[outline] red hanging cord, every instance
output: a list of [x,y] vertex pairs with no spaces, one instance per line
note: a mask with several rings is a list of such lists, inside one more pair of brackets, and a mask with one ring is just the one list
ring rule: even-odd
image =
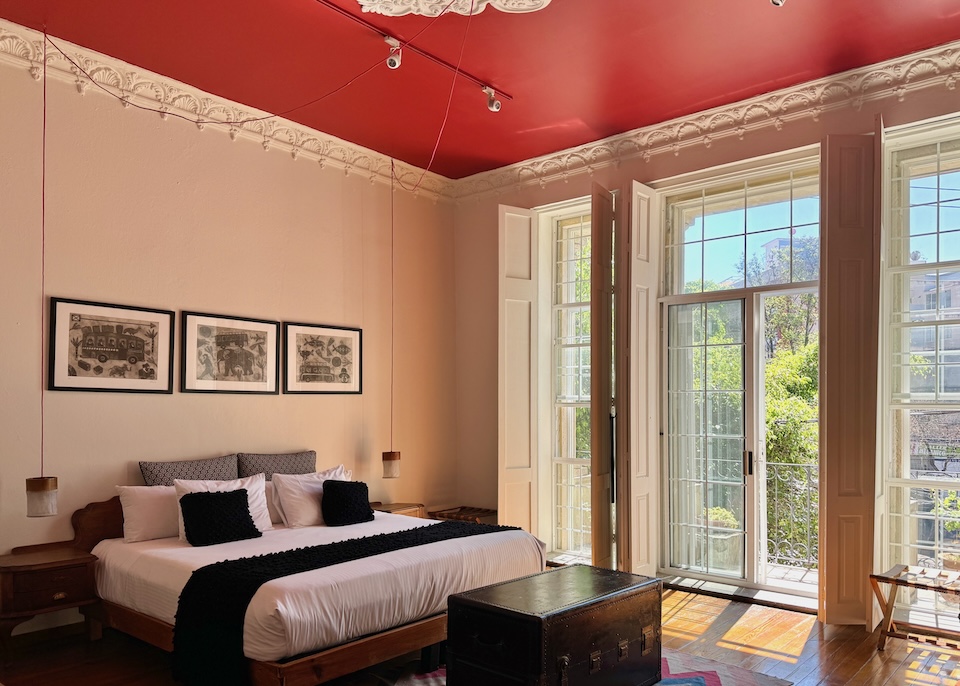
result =
[[41,181],[41,261],[40,284],[41,288],[40,329],[40,364],[41,378],[40,401],[40,473],[41,479],[44,475],[45,435],[45,428],[44,424],[45,412],[44,404],[45,396],[43,380],[44,356],[46,344],[43,316],[45,301],[45,223],[46,149],[47,83],[47,38],[46,25],[44,25],[43,61],[42,130]]
[[395,217],[394,200],[395,190],[394,186],[395,178],[395,160],[391,158],[391,189],[390,207],[391,241],[390,247],[391,253],[391,372],[390,399],[390,448],[393,453],[394,399],[395,365],[395,352],[394,348],[395,334],[395,281],[394,277],[395,249]]

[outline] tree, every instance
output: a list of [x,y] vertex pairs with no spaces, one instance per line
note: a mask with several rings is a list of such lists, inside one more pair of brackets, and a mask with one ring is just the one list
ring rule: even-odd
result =
[[778,348],[767,362],[765,375],[766,393],[767,529],[768,561],[775,564],[816,567],[818,558],[819,512],[818,466],[819,456],[819,342],[812,342],[793,352],[789,347]]
[[144,333],[151,341],[151,352],[155,357],[156,351],[156,339],[158,335],[158,330],[155,325],[151,324],[149,328]]
[[79,358],[79,348],[83,340],[82,333],[78,332],[75,334],[71,334],[69,339],[70,343],[74,350],[74,357]]

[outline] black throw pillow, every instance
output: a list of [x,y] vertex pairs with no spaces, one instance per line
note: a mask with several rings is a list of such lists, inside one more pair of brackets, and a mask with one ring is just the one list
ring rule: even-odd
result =
[[220,492],[203,492],[187,493],[181,497],[180,504],[184,525],[184,531],[187,541],[194,546],[204,546],[259,537],[263,535],[257,528],[249,511],[248,494],[246,488],[232,491]]
[[325,523],[330,526],[341,526],[371,521],[375,518],[369,503],[368,488],[366,483],[362,482],[327,480],[323,484],[323,492],[321,502],[321,507]]

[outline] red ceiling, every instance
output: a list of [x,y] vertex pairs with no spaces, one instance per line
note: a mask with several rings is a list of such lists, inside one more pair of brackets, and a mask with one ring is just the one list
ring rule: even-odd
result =
[[[788,0],[780,9],[764,0],[553,0],[543,11],[510,15],[490,8],[471,18],[452,14],[435,20],[413,16],[394,18],[362,13],[356,0],[330,0],[405,42],[427,27],[413,44],[455,65],[463,45],[462,69],[514,97],[496,114],[489,112],[480,88],[465,78],[458,79],[432,171],[458,178],[860,66],[960,39],[960,4],[954,0]],[[64,39],[243,104],[271,112],[286,112],[289,119],[424,168],[429,162],[444,116],[454,74],[407,49],[400,69],[391,72],[384,63],[388,49],[381,36],[314,0],[97,0],[0,0],[0,17]],[[372,71],[339,92],[315,104],[288,111],[334,90],[373,65]]]

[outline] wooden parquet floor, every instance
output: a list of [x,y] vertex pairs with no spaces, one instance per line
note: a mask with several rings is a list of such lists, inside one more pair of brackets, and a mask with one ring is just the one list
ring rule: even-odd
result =
[[[666,589],[663,604],[663,646],[792,681],[797,686],[960,686],[960,650],[890,638],[883,653],[877,651],[877,633],[867,633],[863,627],[823,626],[814,616]],[[107,630],[103,640],[91,644],[75,630],[58,632],[43,642],[15,637],[12,652],[0,670],[0,686],[172,686],[168,654],[122,634]]]
[[955,686],[960,684],[960,649],[889,638],[883,653],[877,650],[878,632],[867,633],[863,626],[826,626],[817,621],[815,616],[665,589],[662,613],[664,646],[791,681],[797,686],[868,686]]

